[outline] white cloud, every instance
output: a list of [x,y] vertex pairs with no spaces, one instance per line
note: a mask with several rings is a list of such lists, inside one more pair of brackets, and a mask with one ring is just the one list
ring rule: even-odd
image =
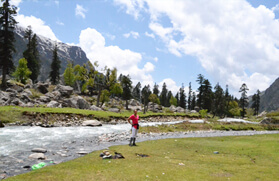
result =
[[175,81],[174,80],[170,78],[167,78],[163,80],[157,85],[159,85],[159,89],[161,92],[164,83],[166,83],[167,89],[172,92],[172,93],[174,97],[179,90],[181,88],[177,86]]
[[139,18],[140,10],[141,9],[144,7],[144,1],[142,0],[114,0],[114,3],[121,6],[124,10],[126,7],[126,13],[134,16],[135,19],[138,19]]
[[22,1],[23,0],[11,0],[10,3],[10,4],[15,6],[18,7],[19,5]]
[[57,25],[64,26],[64,23],[59,20],[57,20],[56,23]]
[[279,11],[279,4],[275,4],[277,5],[275,6],[270,10],[274,11],[272,12]]
[[140,36],[138,32],[131,31],[128,33],[126,33],[122,35],[126,38],[129,38],[130,36],[134,38],[135,39],[139,38],[139,36]]
[[154,57],[154,61],[157,62],[158,62],[158,57]]
[[49,26],[45,25],[45,22],[39,18],[33,17],[35,16],[26,16],[19,14],[14,18],[18,21],[18,24],[20,26],[26,28],[30,25],[31,25],[33,32],[37,34],[42,35],[53,40],[58,41],[60,42],[52,30]]
[[[250,86],[250,93],[253,94],[258,89],[265,90],[278,75],[279,69],[279,48],[279,21],[275,18],[274,11],[278,10],[278,5],[271,9],[269,9],[262,5],[256,8],[252,7],[246,0],[229,0],[225,1],[215,0],[204,2],[203,0],[191,1],[178,0],[174,1],[148,0],[114,0],[123,7],[126,7],[126,13],[133,15],[135,18],[140,16],[140,13],[146,13],[150,14],[150,22],[149,26],[150,30],[162,40],[169,52],[177,56],[191,55],[196,56],[202,66],[215,80],[215,82],[220,82],[222,85],[229,84],[230,89],[236,92],[244,81]],[[168,17],[170,23],[166,27],[162,17]],[[259,79],[264,82],[259,84]],[[247,70],[250,74],[246,74]]]
[[85,13],[88,11],[84,8],[83,7],[83,6],[78,4],[76,5],[75,14],[77,16],[81,16],[84,20],[86,16],[85,17]]
[[142,69],[137,66],[142,60],[142,56],[140,53],[134,52],[128,49],[123,50],[117,46],[106,46],[105,39],[101,33],[96,30],[91,28],[86,29],[81,31],[79,39],[80,43],[80,47],[86,52],[87,56],[90,60],[92,62],[98,61],[100,67],[97,69],[101,69],[106,66],[109,68],[117,68],[118,72],[125,75],[129,74],[132,79],[133,83],[136,84],[140,81],[142,85],[153,84],[153,78],[149,73],[153,71],[155,67],[152,63],[148,62],[145,65]]
[[60,1],[56,0],[53,2],[58,6],[59,6],[59,2]]
[[155,37],[156,36],[152,33],[145,32],[145,34],[146,36],[154,39]]

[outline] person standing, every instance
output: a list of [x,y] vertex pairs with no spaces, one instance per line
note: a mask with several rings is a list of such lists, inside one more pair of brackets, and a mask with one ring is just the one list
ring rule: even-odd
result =
[[[129,146],[136,146],[135,142],[136,140],[137,133],[139,128],[138,119],[139,121],[139,116],[137,114],[137,110],[134,110],[134,114],[129,117],[128,120],[129,124],[133,125],[132,126],[132,137],[131,135]],[[131,121],[132,119],[132,123]]]

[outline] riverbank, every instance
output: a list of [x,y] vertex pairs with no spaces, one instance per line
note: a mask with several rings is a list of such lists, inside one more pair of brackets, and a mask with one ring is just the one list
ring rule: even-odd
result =
[[[92,131],[98,132],[96,127],[95,129],[89,128],[80,129],[83,127],[61,128],[49,128],[46,132],[42,133],[43,137],[37,136],[41,134],[34,134],[35,137],[32,142],[26,149],[16,150],[14,152],[1,156],[0,173],[2,179],[8,177],[24,173],[29,172],[31,166],[42,161],[28,158],[32,153],[31,150],[39,145],[36,145],[36,138],[38,142],[49,139],[54,140],[49,143],[45,142],[40,145],[48,150],[45,154],[46,160],[42,160],[46,162],[54,161],[55,165],[56,164],[74,159],[97,150],[108,149],[108,147],[115,145],[123,145],[127,144],[130,137],[130,131],[122,131],[116,128],[117,125],[112,125],[107,129],[115,129],[110,132],[105,134],[89,134]],[[182,138],[205,137],[235,136],[266,134],[279,134],[279,131],[219,131],[212,130],[208,131],[194,131],[180,132],[158,133],[143,133],[138,135],[137,141],[140,142],[150,140],[154,140],[170,138]],[[63,137],[57,140],[53,139],[44,133],[52,133],[53,137],[73,131],[75,129],[75,135],[81,135],[78,137],[69,137],[67,140]],[[119,126],[126,130],[129,130],[129,125],[126,124]],[[82,134],[82,132],[87,132],[88,134]],[[99,130],[100,133],[105,131],[103,130]],[[39,129],[45,129],[47,128],[42,128],[36,127]],[[59,131],[54,129],[63,129]],[[40,130],[35,130],[39,133],[40,133]],[[13,143],[17,145],[21,143]],[[27,132],[31,130],[26,130]]]

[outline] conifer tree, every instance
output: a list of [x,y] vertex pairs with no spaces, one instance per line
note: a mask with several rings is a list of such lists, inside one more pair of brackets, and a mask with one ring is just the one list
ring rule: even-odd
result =
[[202,98],[203,98],[202,104],[203,102],[202,107],[203,109],[207,109],[209,113],[211,111],[212,101],[213,94],[212,92],[212,88],[211,84],[208,79],[205,79],[203,83],[204,84],[203,87],[203,94]]
[[51,70],[49,75],[51,83],[54,85],[58,84],[60,77],[59,70],[60,72],[61,65],[61,61],[59,59],[58,55],[58,51],[57,44],[56,44],[53,51],[53,57],[51,65]]
[[146,86],[144,86],[141,92],[142,94],[142,101],[144,105],[144,114],[147,112],[148,108],[149,97],[151,93],[150,86],[148,85]]
[[166,84],[164,81],[162,89],[160,96],[160,102],[162,106],[167,107],[167,102],[168,104],[167,97],[168,92]]
[[186,97],[184,89],[184,85],[183,84],[181,89],[180,87],[179,98],[179,106],[185,109],[186,109]]
[[196,95],[194,91],[192,95],[191,106],[191,110],[195,110],[196,104]]
[[240,104],[241,109],[242,107],[241,116],[244,117],[246,111],[245,110],[246,105],[247,107],[248,102],[247,91],[249,90],[246,84],[244,82],[240,88],[239,92],[241,93]]
[[168,91],[167,98],[167,102],[166,107],[170,107],[171,105],[170,101],[173,96],[172,92],[170,91]]
[[257,115],[258,115],[260,106],[260,92],[258,89],[257,91],[252,97],[252,102],[253,102],[251,107],[254,109],[254,114]]
[[13,31],[17,23],[15,19],[14,18],[17,14],[16,7],[12,5],[10,5],[9,0],[1,0],[2,4],[0,8],[0,60],[0,68],[2,71],[2,82],[1,87],[4,91],[7,87],[6,81],[6,75],[11,73],[14,69],[13,59],[12,57],[12,53],[15,52],[14,43],[15,40]]
[[192,96],[192,92],[191,81],[189,84],[189,88],[188,99],[187,104],[188,102],[188,109],[191,110],[192,106],[191,107]]
[[39,54],[37,48],[37,37],[35,33],[34,35],[31,26],[30,27],[29,25],[25,31],[24,39],[25,37],[28,41],[27,45],[27,49],[23,52],[23,56],[27,61],[28,68],[30,69],[32,73],[31,73],[30,77],[33,82],[36,82],[39,75],[40,69]]
[[204,98],[204,76],[201,74],[199,74],[197,79],[196,82],[200,85],[198,89],[198,93],[199,92],[197,96],[197,106],[201,109],[202,109]]
[[214,90],[213,101],[213,105],[212,110],[214,117],[215,115],[219,116],[222,116],[224,113],[225,101],[224,96],[224,92],[222,88],[219,84],[218,82],[214,88],[215,92]]
[[132,94],[134,99],[139,100],[137,101],[141,101],[141,84],[139,81],[136,86],[134,88]]
[[123,89],[123,93],[122,97],[126,102],[126,108],[128,111],[128,100],[131,99],[132,95],[131,88],[132,90],[132,82],[129,76],[130,75],[126,76],[124,75],[122,78],[122,80],[121,85]]
[[158,98],[159,96],[159,85],[158,85],[155,83],[153,90],[153,94],[155,94]]

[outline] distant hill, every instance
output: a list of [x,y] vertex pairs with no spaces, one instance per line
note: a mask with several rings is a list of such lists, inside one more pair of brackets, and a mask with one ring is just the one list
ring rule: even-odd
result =
[[277,78],[273,84],[268,88],[265,91],[260,97],[260,112],[265,111],[270,111],[279,109],[279,78]]
[[[46,37],[37,34],[38,47],[37,47],[40,55],[41,67],[40,74],[38,79],[42,81],[44,81],[49,78],[48,77],[50,71],[50,67],[52,60],[52,56],[53,50],[55,43],[57,43],[58,49],[58,55],[61,62],[61,68],[60,73],[62,74],[64,71],[67,65],[68,61],[72,61],[75,65],[78,64],[82,65],[82,64],[87,62],[89,60],[86,55],[85,53],[80,47],[76,46],[71,46],[64,43],[58,42],[56,42]],[[13,57],[14,64],[17,65],[19,60],[19,59],[23,58],[23,53],[26,49],[27,41],[24,37],[24,33],[25,29],[17,26],[15,30],[15,40],[16,38],[15,46],[16,52]]]

